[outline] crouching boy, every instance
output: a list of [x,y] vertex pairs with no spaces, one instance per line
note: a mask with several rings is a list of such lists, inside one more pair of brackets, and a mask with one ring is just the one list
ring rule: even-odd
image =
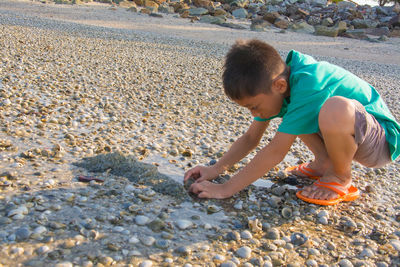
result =
[[[239,105],[249,109],[254,119],[246,133],[241,136],[214,166],[197,166],[187,171],[184,177],[185,181],[191,177],[197,180],[191,185],[190,190],[202,198],[227,198],[238,192],[255,181],[284,159],[296,137],[299,137],[315,156],[313,161],[297,166],[293,166],[287,170],[296,175],[315,179],[315,183],[298,192],[297,196],[307,202],[323,205],[331,205],[343,201],[350,201],[356,199],[360,193],[352,184],[351,166],[353,159],[368,167],[381,167],[396,159],[400,153],[400,126],[375,89],[365,81],[340,67],[326,62],[318,62],[312,57],[293,50],[289,52],[285,63],[273,47],[261,41],[239,41],[231,48],[226,57],[223,76],[223,84],[226,95]],[[209,182],[249,154],[259,143],[271,120],[277,117],[282,118],[282,122],[272,140],[256,154],[250,163],[223,185]]]

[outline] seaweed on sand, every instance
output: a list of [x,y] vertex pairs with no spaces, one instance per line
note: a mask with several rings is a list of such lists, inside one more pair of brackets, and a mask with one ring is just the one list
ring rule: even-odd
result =
[[92,157],[83,158],[80,162],[73,163],[77,166],[82,167],[91,172],[103,172],[108,171],[113,175],[126,177],[132,182],[136,184],[143,184],[151,187],[157,192],[163,194],[172,196],[180,200],[184,200],[190,198],[183,186],[165,175],[158,172],[157,167],[151,164],[144,163],[137,161],[133,155],[125,155],[119,152],[113,152],[115,153],[102,154]]

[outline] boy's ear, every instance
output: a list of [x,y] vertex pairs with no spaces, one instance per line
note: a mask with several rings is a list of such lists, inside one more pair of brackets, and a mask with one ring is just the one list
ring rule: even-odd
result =
[[285,78],[281,77],[274,81],[272,87],[275,91],[282,94],[286,92],[287,88],[287,82]]

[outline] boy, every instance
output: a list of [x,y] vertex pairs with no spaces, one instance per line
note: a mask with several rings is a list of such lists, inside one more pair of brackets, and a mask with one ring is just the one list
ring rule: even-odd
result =
[[[314,184],[298,192],[297,196],[307,202],[323,205],[331,205],[343,201],[350,201],[356,199],[360,192],[352,185],[351,164],[354,159],[367,167],[380,167],[396,159],[400,153],[400,127],[380,96],[372,86],[346,70],[326,62],[318,62],[312,57],[293,50],[289,52],[285,63],[275,49],[266,43],[256,40],[238,41],[227,54],[224,68],[223,81],[224,90],[228,97],[238,104],[249,109],[254,119],[246,133],[237,140],[228,151],[214,166],[196,166],[185,173],[184,181],[192,177],[197,181],[191,185],[190,190],[201,198],[228,198],[252,183],[284,159],[297,135],[316,156],[312,162],[293,167],[288,170],[299,176],[317,179]],[[224,184],[217,184],[209,182],[244,157],[257,146],[271,119],[280,116],[282,121],[273,139],[240,171]]]

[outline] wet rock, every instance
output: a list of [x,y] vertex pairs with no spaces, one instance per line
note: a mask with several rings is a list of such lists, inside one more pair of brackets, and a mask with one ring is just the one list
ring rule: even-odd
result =
[[176,221],[176,225],[180,230],[184,230],[189,228],[193,226],[193,222],[186,220],[182,220],[184,219]]

